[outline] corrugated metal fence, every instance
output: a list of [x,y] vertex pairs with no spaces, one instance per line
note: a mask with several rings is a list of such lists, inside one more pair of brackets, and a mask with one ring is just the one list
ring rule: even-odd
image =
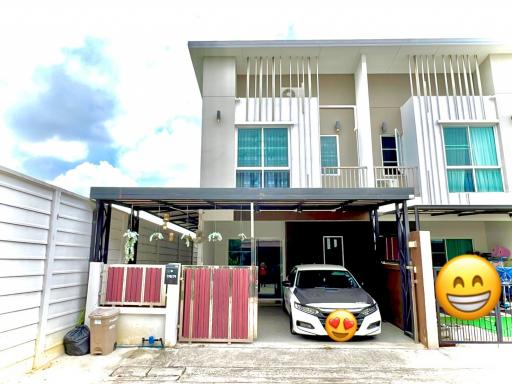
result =
[[61,352],[63,335],[76,324],[85,306],[87,288],[92,219],[94,207],[90,200],[0,167],[0,368],[22,361],[26,367],[39,366]]

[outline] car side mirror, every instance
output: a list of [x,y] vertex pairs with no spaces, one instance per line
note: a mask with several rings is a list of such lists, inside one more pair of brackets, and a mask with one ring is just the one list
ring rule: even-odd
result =
[[283,286],[286,287],[291,287],[291,284],[288,280],[284,280],[282,283]]

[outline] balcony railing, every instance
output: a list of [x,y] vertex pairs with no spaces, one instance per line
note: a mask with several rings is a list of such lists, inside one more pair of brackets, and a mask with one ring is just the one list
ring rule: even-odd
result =
[[[363,188],[368,187],[367,167],[322,167],[322,188]],[[374,183],[375,188],[414,188],[416,195],[419,191],[418,184],[417,167],[388,167],[378,166],[373,169]]]
[[322,167],[322,184],[323,188],[363,188],[367,186],[367,167]]
[[417,167],[409,167],[397,166],[391,167],[379,166],[374,168],[374,172],[375,188],[414,188],[416,194],[419,192],[417,174]]

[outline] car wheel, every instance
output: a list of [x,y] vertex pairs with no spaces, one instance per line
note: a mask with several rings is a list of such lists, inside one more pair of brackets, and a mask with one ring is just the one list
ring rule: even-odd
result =
[[285,303],[285,299],[283,297],[281,305],[282,310],[286,313],[288,313],[286,307]]
[[293,329],[293,319],[291,315],[290,316],[290,323],[289,321],[290,327],[290,332],[292,335],[296,335],[297,334]]

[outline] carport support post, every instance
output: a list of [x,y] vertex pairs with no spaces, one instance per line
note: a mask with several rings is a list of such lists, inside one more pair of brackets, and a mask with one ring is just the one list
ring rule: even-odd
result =
[[395,206],[397,229],[398,248],[399,256],[401,283],[401,289],[403,308],[403,327],[404,333],[411,335],[413,332],[412,294],[411,276],[408,269],[410,261],[408,244],[409,234],[409,224],[407,210],[407,201],[405,200],[400,203],[396,203]]
[[101,200],[97,200],[96,203],[95,216],[95,220],[93,220],[92,247],[91,248],[90,261],[107,263],[110,228],[112,209],[111,203],[110,205]]
[[251,234],[250,232],[251,240],[251,265],[254,266],[256,265],[255,244],[255,240],[254,235],[255,237],[254,222],[254,204],[252,201],[250,204],[250,228]]

